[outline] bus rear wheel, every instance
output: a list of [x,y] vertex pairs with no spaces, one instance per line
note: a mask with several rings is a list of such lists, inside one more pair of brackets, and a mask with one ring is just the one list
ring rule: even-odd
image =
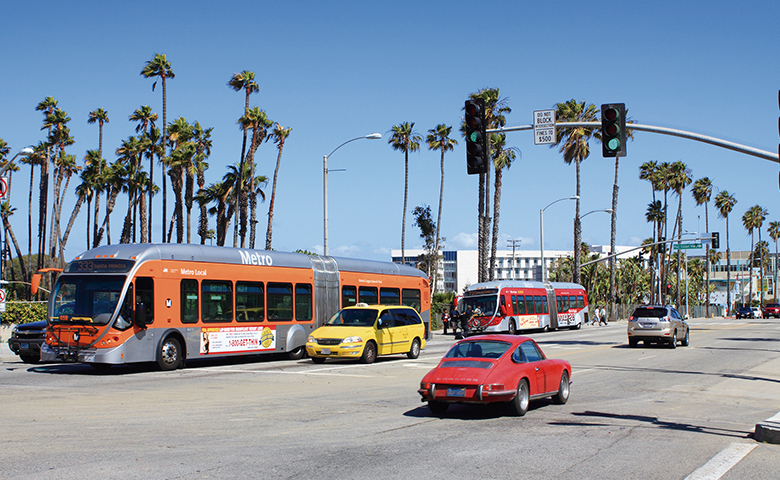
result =
[[180,343],[176,338],[168,337],[161,344],[158,353],[157,361],[160,369],[164,371],[173,370],[179,367],[182,362],[182,351]]

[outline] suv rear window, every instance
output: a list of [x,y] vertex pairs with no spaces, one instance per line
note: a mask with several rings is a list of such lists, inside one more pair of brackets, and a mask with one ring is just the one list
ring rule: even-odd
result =
[[646,307],[642,307],[635,310],[632,316],[635,317],[645,317],[643,318],[651,317],[660,318],[666,316],[667,312],[665,308],[657,307],[658,308]]

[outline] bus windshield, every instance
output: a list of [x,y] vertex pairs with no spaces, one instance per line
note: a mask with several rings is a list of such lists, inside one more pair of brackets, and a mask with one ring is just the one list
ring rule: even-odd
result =
[[497,296],[495,293],[490,295],[484,295],[469,297],[464,296],[458,304],[457,310],[461,313],[468,312],[470,306],[472,311],[476,311],[478,309],[484,315],[492,315],[496,312]]
[[104,325],[108,324],[120,298],[122,289],[126,276],[101,276],[94,275],[86,276],[62,275],[58,279],[54,288],[54,310],[51,317],[52,322],[85,323],[97,325]]

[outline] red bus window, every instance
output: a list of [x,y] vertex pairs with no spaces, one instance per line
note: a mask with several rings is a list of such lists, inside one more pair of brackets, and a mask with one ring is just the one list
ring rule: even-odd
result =
[[585,307],[584,298],[582,295],[578,295],[577,298],[577,304],[578,308],[583,308]]
[[537,295],[534,298],[535,306],[535,310],[537,314],[544,313],[544,310],[542,305],[541,296]]
[[576,308],[577,302],[577,300],[576,296],[572,295],[570,296],[569,297],[569,308],[571,309]]
[[547,298],[546,296],[542,296],[542,303],[543,313],[547,314],[548,312]]
[[526,314],[531,314],[535,313],[534,309],[533,296],[527,295],[525,298]]

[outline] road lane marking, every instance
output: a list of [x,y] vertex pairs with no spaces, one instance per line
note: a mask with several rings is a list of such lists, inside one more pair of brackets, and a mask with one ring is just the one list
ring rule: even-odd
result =
[[756,444],[737,443],[733,443],[713,457],[704,465],[687,476],[685,480],[715,480],[719,479],[757,446]]

